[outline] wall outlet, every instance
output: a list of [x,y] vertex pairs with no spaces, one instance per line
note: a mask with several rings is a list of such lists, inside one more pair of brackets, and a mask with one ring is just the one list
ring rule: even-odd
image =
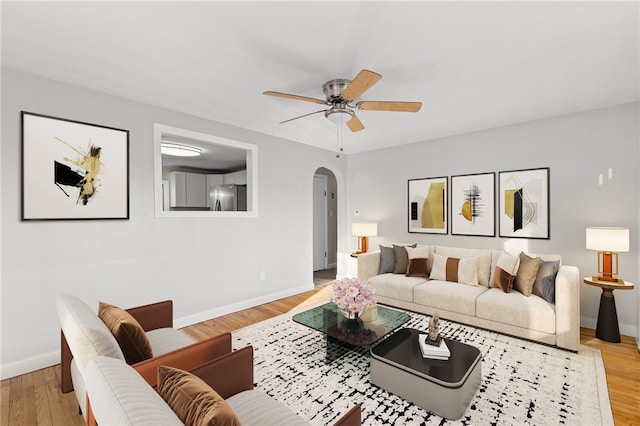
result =
[[266,279],[266,273],[265,271],[261,271],[260,274],[260,281],[265,281]]

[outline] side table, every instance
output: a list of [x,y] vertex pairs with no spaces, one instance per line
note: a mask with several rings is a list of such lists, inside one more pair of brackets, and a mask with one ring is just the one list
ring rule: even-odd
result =
[[600,287],[602,291],[599,308],[596,332],[596,337],[602,340],[615,343],[621,343],[617,314],[613,292],[615,290],[629,290],[634,288],[633,283],[628,282],[620,283],[598,280],[593,277],[585,277],[582,281],[586,284]]

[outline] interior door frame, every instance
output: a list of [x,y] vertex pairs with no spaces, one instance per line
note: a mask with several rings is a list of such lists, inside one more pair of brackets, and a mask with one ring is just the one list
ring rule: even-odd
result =
[[314,201],[313,214],[313,222],[315,222],[319,209],[315,204],[316,192],[315,179],[321,179],[323,184],[322,186],[324,193],[322,207],[322,214],[324,219],[322,225],[323,230],[322,234],[323,258],[323,267],[319,269],[316,269],[315,260],[316,262],[316,235],[315,224],[313,227],[313,250],[314,248],[313,257],[314,271],[328,268],[328,225],[327,198],[328,176],[322,174],[314,173],[313,197]]

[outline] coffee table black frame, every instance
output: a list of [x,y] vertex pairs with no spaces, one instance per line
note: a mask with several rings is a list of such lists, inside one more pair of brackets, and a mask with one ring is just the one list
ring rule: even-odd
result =
[[299,313],[293,316],[293,321],[310,328],[321,332],[326,336],[328,361],[333,361],[336,357],[330,355],[329,345],[337,344],[347,348],[360,347],[369,347],[408,321],[411,317],[405,312],[388,308],[379,305],[356,320],[350,320],[345,317],[334,303],[330,302]]

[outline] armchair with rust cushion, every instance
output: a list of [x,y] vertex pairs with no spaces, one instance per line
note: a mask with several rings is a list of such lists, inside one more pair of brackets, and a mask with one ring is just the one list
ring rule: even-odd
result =
[[[152,388],[156,383],[158,365],[166,365],[173,362],[172,358],[160,356],[158,360],[149,361],[133,367],[128,366],[122,361],[97,356],[87,367],[87,424],[93,426],[97,424],[139,425],[182,424],[180,420],[159,395]],[[244,426],[258,425],[262,426],[275,425],[306,425],[307,423],[286,407],[262,392],[253,389],[253,348],[248,346],[193,368],[185,369],[204,381],[226,401]],[[356,404],[333,425],[338,426],[355,426],[361,424],[361,406]],[[155,378],[151,381],[142,379],[146,376]]]
[[[66,393],[75,389],[78,403],[83,414],[86,413],[85,404],[85,369],[90,360],[97,356],[106,356],[124,361],[125,357],[116,340],[109,329],[98,316],[79,298],[66,294],[59,294],[57,301],[57,310],[61,328],[61,384],[62,392]],[[164,301],[129,309],[126,311],[133,316],[145,331],[152,348],[153,357],[143,362],[152,362],[158,355],[166,355],[175,361],[176,367],[188,369],[230,352],[231,348],[231,335],[227,334],[197,342],[173,327],[172,301]]]

